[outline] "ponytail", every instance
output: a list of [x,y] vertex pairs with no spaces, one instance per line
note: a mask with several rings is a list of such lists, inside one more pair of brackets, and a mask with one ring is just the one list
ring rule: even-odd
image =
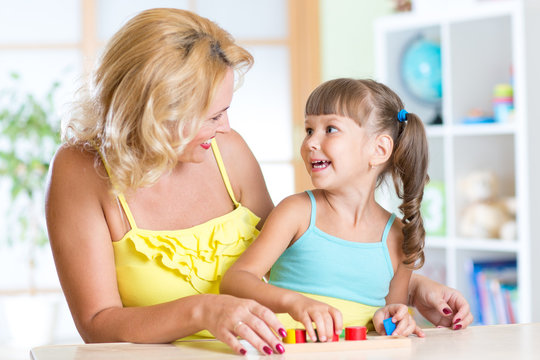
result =
[[405,240],[402,245],[402,250],[405,256],[403,263],[417,269],[424,264],[425,258],[423,250],[425,237],[425,231],[420,210],[424,187],[430,179],[427,173],[428,161],[428,145],[423,124],[419,117],[414,114],[406,113],[406,121],[399,121],[399,130],[392,159],[391,171],[397,196],[403,201],[399,207],[403,215],[403,232]]

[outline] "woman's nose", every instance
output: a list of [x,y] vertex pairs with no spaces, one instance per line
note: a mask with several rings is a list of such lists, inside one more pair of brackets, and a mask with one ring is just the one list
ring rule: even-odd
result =
[[227,114],[224,116],[223,116],[218,127],[217,131],[224,133],[226,133],[230,131],[231,129]]

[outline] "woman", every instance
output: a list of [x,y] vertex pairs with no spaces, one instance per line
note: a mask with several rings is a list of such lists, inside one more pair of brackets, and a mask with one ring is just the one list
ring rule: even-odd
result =
[[[221,276],[254,239],[273,206],[257,161],[239,134],[230,129],[227,116],[234,85],[234,71],[240,78],[253,62],[251,55],[235,43],[229,34],[210,21],[189,12],[175,9],[152,9],[141,13],[124,25],[108,44],[86,92],[77,105],[78,112],[67,123],[63,134],[65,142],[53,159],[46,203],[47,226],[58,274],[78,331],[86,342],[108,342],[123,341],[149,343],[169,342],[206,330],[242,355],[246,352],[236,337],[241,336],[263,353],[284,352],[283,345],[275,333],[283,335],[284,329],[271,311],[253,301],[217,294]],[[443,308],[468,316],[468,304],[457,291],[416,276],[411,283],[412,303],[435,319]],[[445,296],[453,296],[457,302],[445,304]]]

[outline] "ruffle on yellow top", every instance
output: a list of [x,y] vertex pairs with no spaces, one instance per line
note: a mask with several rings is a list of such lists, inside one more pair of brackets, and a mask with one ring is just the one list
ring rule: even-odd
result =
[[226,271],[246,249],[259,233],[256,226],[260,219],[248,209],[240,205],[235,210],[222,216],[188,229],[168,231],[155,231],[135,228],[130,231],[119,241],[113,243],[119,290],[124,306],[143,306],[161,303],[187,296],[204,293],[218,293],[220,280]]

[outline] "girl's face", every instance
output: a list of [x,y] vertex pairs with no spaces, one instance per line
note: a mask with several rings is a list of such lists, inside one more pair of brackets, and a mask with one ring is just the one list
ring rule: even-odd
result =
[[230,68],[218,88],[215,96],[211,104],[201,127],[191,142],[189,142],[179,158],[179,162],[202,162],[206,156],[206,152],[211,148],[211,141],[217,133],[225,133],[230,131],[230,127],[227,112],[231,102],[234,89],[234,72]]
[[357,184],[368,174],[370,153],[370,141],[365,129],[361,127],[353,120],[347,117],[336,115],[311,115],[306,117],[305,123],[306,135],[301,147],[301,154],[307,170],[311,177],[313,185],[318,188],[329,189]]

